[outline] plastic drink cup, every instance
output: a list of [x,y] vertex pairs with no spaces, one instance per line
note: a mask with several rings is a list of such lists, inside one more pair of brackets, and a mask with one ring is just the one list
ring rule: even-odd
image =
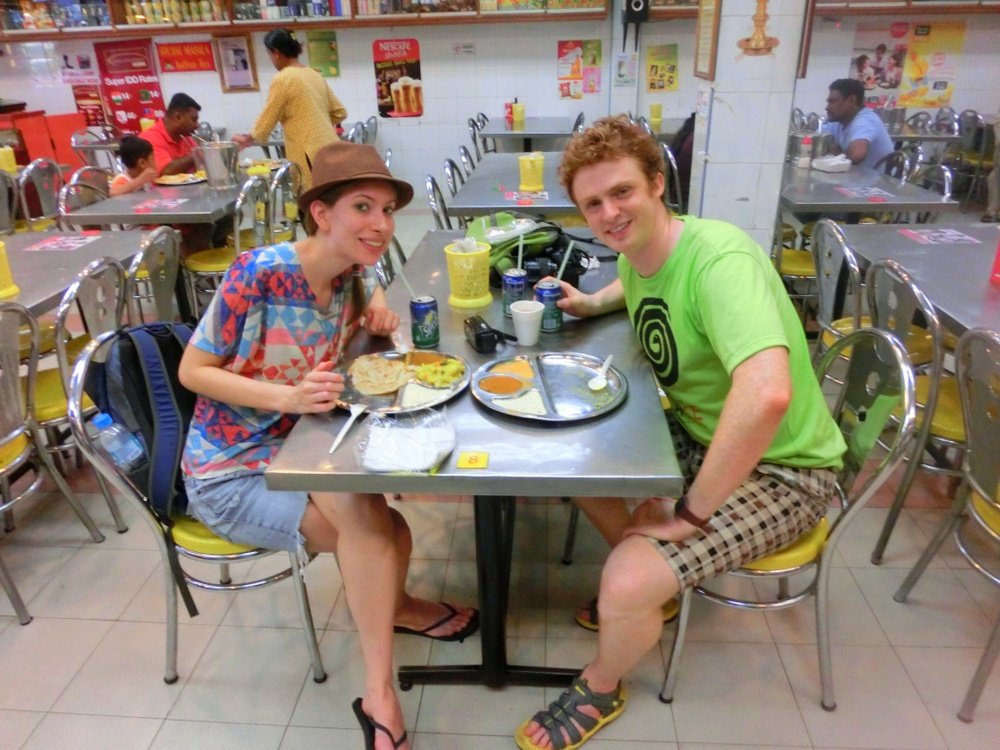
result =
[[525,105],[522,103],[516,102],[512,104],[512,121],[515,128],[523,127],[525,119]]
[[544,307],[542,303],[536,300],[521,300],[512,303],[510,307],[511,315],[515,333],[517,337],[519,346],[535,346],[538,342]]
[[460,308],[477,308],[489,305],[493,298],[489,286],[489,260],[490,244],[477,242],[475,252],[465,252],[453,242],[444,247],[446,259],[450,293],[448,299],[449,305]]
[[18,294],[20,290],[16,285],[13,280],[7,256],[5,243],[0,240],[0,300],[11,298]]
[[544,156],[540,151],[531,153],[519,155],[518,159],[520,183],[518,188],[523,192],[538,192],[544,190]]

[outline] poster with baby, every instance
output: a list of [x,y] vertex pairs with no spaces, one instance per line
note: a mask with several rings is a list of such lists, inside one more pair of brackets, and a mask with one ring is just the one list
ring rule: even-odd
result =
[[931,108],[949,105],[954,91],[957,68],[957,60],[964,46],[965,26],[964,21],[934,21],[936,22],[911,24],[911,31],[902,82],[897,106]]

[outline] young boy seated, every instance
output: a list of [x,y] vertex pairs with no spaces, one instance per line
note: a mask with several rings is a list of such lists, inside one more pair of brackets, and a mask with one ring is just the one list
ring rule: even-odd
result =
[[143,188],[154,180],[158,174],[156,170],[152,145],[147,141],[136,136],[129,135],[122,139],[119,149],[119,157],[126,171],[115,176],[110,183],[110,196],[116,196],[126,194]]

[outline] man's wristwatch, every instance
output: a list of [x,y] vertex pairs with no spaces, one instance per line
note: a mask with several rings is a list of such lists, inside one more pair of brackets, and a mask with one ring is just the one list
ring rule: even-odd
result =
[[686,495],[682,495],[676,502],[674,509],[674,515],[688,523],[698,528],[705,529],[710,525],[710,519],[703,519],[694,514],[687,506],[687,500]]

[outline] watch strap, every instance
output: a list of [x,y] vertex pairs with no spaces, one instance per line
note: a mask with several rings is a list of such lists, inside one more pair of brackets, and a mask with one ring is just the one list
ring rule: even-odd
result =
[[693,513],[687,506],[687,499],[686,495],[682,495],[677,501],[674,507],[674,512],[675,516],[696,527],[702,529],[707,528],[710,524],[710,518],[706,519],[701,518]]

